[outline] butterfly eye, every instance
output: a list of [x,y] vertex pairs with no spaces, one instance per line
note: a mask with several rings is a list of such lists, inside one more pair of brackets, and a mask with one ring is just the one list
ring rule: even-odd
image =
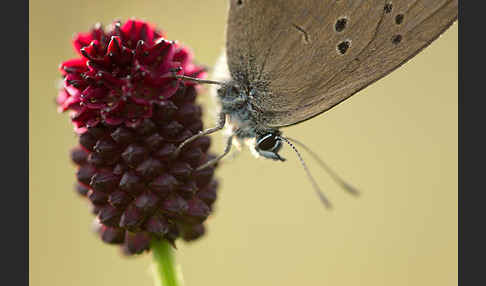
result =
[[277,138],[276,134],[270,133],[264,135],[257,140],[257,149],[264,151],[276,152],[280,149],[281,145],[281,140]]

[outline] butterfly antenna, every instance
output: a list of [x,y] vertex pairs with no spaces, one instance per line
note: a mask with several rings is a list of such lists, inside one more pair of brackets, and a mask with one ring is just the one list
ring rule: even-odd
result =
[[175,75],[176,78],[185,81],[190,81],[195,82],[201,84],[208,84],[223,85],[223,83],[221,82],[209,80],[202,79],[196,78],[191,77],[183,75]]
[[295,139],[287,137],[287,139],[293,142],[298,145],[299,145],[311,155],[319,164],[330,176],[333,180],[345,190],[351,194],[357,196],[358,196],[360,192],[354,187],[343,179],[324,162],[320,157],[304,144],[301,142]]
[[327,207],[325,208],[331,208],[332,206],[330,202],[321,190],[313,177],[310,172],[307,166],[300,153],[294,145],[287,138],[278,136],[277,138],[283,141],[289,145],[294,151],[297,155],[299,159],[301,164],[303,167],[313,186],[322,203]]

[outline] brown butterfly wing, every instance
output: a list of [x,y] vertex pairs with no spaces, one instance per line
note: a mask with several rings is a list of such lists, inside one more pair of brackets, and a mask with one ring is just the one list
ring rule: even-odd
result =
[[247,80],[252,85],[259,86],[265,91],[257,94],[252,103],[260,111],[262,123],[270,127],[288,126],[303,121],[326,111],[397,68],[415,55],[428,45],[450,26],[457,19],[458,9],[458,0],[350,0],[334,1],[312,0],[231,0],[227,30],[227,46],[228,66],[233,77]]

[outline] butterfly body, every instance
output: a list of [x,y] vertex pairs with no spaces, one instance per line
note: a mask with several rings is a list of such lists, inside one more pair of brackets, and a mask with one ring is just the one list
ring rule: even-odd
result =
[[[258,154],[266,158],[277,160],[284,160],[275,151],[280,150],[280,145],[276,142],[265,148],[269,143],[269,135],[277,136],[280,135],[279,129],[266,126],[264,120],[255,101],[256,98],[267,91],[257,87],[258,85],[253,86],[241,76],[240,80],[232,80],[223,84],[217,91],[218,98],[221,108],[221,114],[227,117],[227,124],[231,133],[237,141],[242,141]],[[271,153],[267,150],[273,150]],[[274,145],[278,144],[278,148]]]
[[[234,139],[245,142],[255,154],[275,160],[285,160],[278,154],[284,141],[296,152],[305,168],[305,164],[293,143],[301,145],[298,141],[281,135],[280,128],[300,123],[325,112],[396,69],[412,58],[436,39],[457,20],[459,0],[229,0],[230,4],[226,32],[226,47],[222,64],[226,69],[228,75],[219,82],[212,82],[220,85],[217,95],[221,110],[218,125],[188,139],[178,149],[199,137],[222,129],[226,125],[230,130],[225,152],[205,165],[214,164],[229,152]],[[353,192],[342,180],[338,180],[344,188]],[[315,190],[319,189],[311,177]],[[327,200],[321,195],[322,200],[327,204]]]
[[237,139],[253,142],[250,147],[265,157],[280,160],[277,152],[265,153],[259,146],[260,141],[272,134],[278,140],[281,128],[299,123],[323,113],[394,70],[410,59],[433,41],[457,19],[458,0],[352,0],[334,1],[312,0],[231,0],[226,35],[226,61],[228,76],[217,92],[222,114],[227,116],[231,134]]

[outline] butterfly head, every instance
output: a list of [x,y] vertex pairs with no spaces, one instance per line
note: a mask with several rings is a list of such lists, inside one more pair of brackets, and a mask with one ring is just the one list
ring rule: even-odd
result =
[[278,153],[282,146],[282,140],[280,136],[280,131],[270,131],[272,132],[265,133],[261,135],[256,138],[255,151],[263,157],[274,160],[285,161],[285,158],[282,158]]

